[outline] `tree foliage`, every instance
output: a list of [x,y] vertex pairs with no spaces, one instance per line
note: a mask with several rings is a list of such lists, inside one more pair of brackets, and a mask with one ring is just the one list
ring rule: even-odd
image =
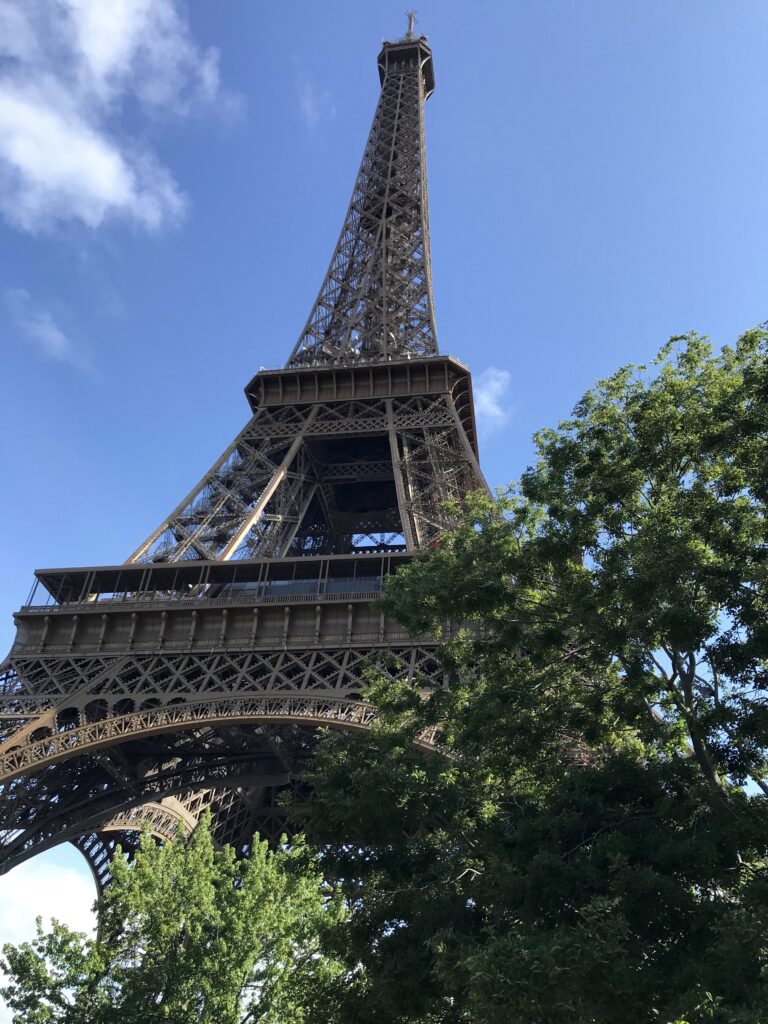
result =
[[[427,694],[412,686],[372,681],[371,698],[381,709],[372,737],[325,736],[315,763],[309,834],[348,899],[352,914],[330,948],[347,963],[340,1020],[547,1024],[708,1021],[749,1024],[768,1019],[768,814],[764,798],[768,745],[768,622],[764,584],[768,557],[768,334],[755,329],[718,355],[697,335],[671,341],[650,369],[627,367],[586,393],[569,420],[537,436],[538,461],[501,501],[473,495],[464,506],[462,526],[392,579],[385,604],[415,634],[440,633],[450,688]],[[411,744],[420,731],[439,724],[443,754],[424,757]]]
[[14,1024],[112,1024],[117,1020],[130,1024],[304,1024],[318,1019],[313,1009],[317,996],[338,968],[318,951],[319,934],[339,919],[340,905],[323,894],[319,872],[300,843],[274,853],[264,843],[256,844],[247,858],[237,859],[232,848],[215,849],[206,819],[192,836],[159,846],[146,834],[133,864],[118,856],[112,864],[113,881],[97,904],[98,934],[93,939],[55,922],[47,933],[38,919],[36,940],[16,947],[5,945],[5,967],[10,979],[2,992],[14,1014]]

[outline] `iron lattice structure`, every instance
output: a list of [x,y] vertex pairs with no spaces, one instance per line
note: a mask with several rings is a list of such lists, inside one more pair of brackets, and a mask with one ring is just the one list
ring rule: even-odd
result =
[[463,364],[438,352],[432,300],[424,140],[424,104],[434,87],[431,50],[410,31],[404,40],[384,44],[378,60],[382,91],[342,232],[315,305],[284,370],[259,372],[246,388],[252,419],[204,477],[123,565],[37,571],[34,592],[16,616],[17,639],[0,672],[0,871],[65,840],[77,843],[103,885],[116,842],[131,850],[143,822],[160,838],[193,828],[203,808],[211,810],[215,837],[245,852],[255,833],[275,841],[288,825],[277,797],[282,788],[299,786],[318,725],[366,730],[376,713],[363,695],[368,667],[426,686],[444,685],[433,637],[412,638],[374,605],[387,576],[450,527],[445,503],[485,484],[478,463],[470,376]]
[[430,264],[424,125],[424,101],[434,89],[431,53],[423,40],[398,47],[384,46],[377,62],[383,87],[346,218],[327,274],[301,336],[292,353],[288,365],[349,364],[359,360],[383,360],[435,355],[437,351]]

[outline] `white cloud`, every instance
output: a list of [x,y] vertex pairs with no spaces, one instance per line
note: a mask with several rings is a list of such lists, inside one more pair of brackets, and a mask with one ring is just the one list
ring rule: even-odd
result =
[[[7,941],[16,944],[33,939],[35,932],[35,918],[42,915],[45,928],[52,916],[77,931],[92,933],[95,920],[91,908],[96,896],[95,886],[84,861],[81,870],[60,863],[62,854],[57,850],[53,850],[21,865],[5,875],[0,876],[0,946]],[[0,1024],[10,1024],[11,1014],[0,999]]]
[[508,394],[511,382],[511,373],[490,366],[474,380],[474,401],[479,430],[487,434],[503,427],[511,417],[513,410],[508,398]]
[[302,116],[308,128],[314,129],[321,120],[326,119],[333,120],[336,115],[336,109],[329,92],[320,90],[313,82],[303,76],[298,83],[298,91],[299,105]]
[[51,918],[55,918],[75,930],[90,933],[94,926],[93,904],[96,897],[95,885],[83,860],[83,870],[57,863],[59,855],[54,851],[26,862],[4,875],[0,876],[0,936],[3,942],[19,943],[34,938],[36,916],[42,916],[46,928]]
[[76,220],[93,229],[117,216],[151,230],[182,216],[186,199],[172,175],[149,148],[127,137],[120,127],[120,114],[129,103],[133,113],[183,117],[207,106],[231,109],[237,102],[220,87],[217,50],[199,51],[192,37],[177,0],[0,0],[0,213],[17,228],[33,232],[49,229],[57,222]]
[[31,295],[26,290],[13,288],[5,291],[5,302],[13,322],[17,329],[36,344],[42,353],[50,359],[84,367],[84,362],[76,351],[68,337],[47,309],[33,300]]

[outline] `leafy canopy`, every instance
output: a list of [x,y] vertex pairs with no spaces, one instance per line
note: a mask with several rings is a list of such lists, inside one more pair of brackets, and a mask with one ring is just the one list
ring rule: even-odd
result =
[[[471,496],[458,529],[393,577],[385,606],[417,635],[438,633],[450,688],[426,695],[416,687],[375,680],[369,695],[381,710],[372,737],[325,736],[315,763],[309,834],[350,903],[351,916],[330,947],[353,974],[340,995],[342,1020],[547,1024],[704,1021],[751,1022],[768,1019],[768,815],[764,798],[768,746],[766,573],[768,473],[768,334],[755,329],[718,355],[697,335],[671,341],[651,369],[627,367],[586,393],[570,419],[537,435],[538,460],[501,501]],[[438,723],[444,756],[424,757],[411,747],[414,736]]]
[[340,906],[324,894],[318,870],[300,843],[271,853],[264,842],[255,845],[247,858],[237,859],[232,848],[215,849],[206,819],[191,836],[159,846],[146,834],[133,864],[118,855],[112,863],[113,881],[97,904],[98,935],[91,939],[55,922],[46,933],[39,918],[36,939],[16,947],[4,946],[5,967],[10,979],[2,992],[14,1014],[14,1024],[111,1024],[118,1019],[129,1024],[257,1024],[303,1024],[317,1020],[313,1007],[317,994],[339,968],[317,950],[321,931],[340,919]]

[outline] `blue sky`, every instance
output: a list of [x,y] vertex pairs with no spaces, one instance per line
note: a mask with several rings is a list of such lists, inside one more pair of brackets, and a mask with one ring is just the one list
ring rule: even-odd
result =
[[[295,0],[287,3],[144,0],[0,0],[0,333],[3,373],[1,642],[9,647],[13,612],[25,599],[34,567],[121,562],[211,464],[248,418],[242,389],[256,369],[282,365],[298,336],[327,266],[347,204],[377,97],[376,55],[381,38],[399,36],[405,24],[403,3]],[[437,89],[426,107],[433,265],[440,347],[471,365],[479,394],[482,464],[493,486],[519,476],[531,457],[531,433],[565,416],[590,382],[627,361],[648,360],[668,336],[696,328],[721,345],[768,316],[768,187],[768,7],[763,0],[644,0],[502,0],[468,3],[422,0],[417,27],[433,46]]]

